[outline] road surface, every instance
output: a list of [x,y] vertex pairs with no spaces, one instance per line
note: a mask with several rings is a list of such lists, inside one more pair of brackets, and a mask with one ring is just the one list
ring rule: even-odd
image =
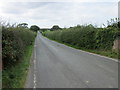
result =
[[30,68],[29,73],[26,84],[26,88],[118,88],[118,63],[115,61],[111,59],[107,58],[81,51],[56,42],[48,39],[44,37],[38,32],[38,34],[36,38],[34,49],[32,60]]

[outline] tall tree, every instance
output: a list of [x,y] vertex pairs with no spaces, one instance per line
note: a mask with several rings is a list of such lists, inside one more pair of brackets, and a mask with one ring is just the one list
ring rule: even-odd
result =
[[18,24],[17,27],[28,28],[28,24],[26,23],[20,23],[22,24]]
[[30,30],[34,31],[35,32],[36,32],[41,29],[36,25],[32,25],[30,28]]
[[54,25],[51,29],[51,31],[58,30],[62,29],[57,25]]

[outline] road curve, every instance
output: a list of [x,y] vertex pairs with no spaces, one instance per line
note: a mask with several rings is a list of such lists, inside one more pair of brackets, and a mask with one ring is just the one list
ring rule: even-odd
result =
[[53,41],[48,39],[44,37],[38,32],[38,34],[36,38],[34,49],[32,60],[30,68],[29,73],[26,84],[26,88],[118,88],[118,63],[108,58],[106,58],[95,55],[90,54],[67,46]]

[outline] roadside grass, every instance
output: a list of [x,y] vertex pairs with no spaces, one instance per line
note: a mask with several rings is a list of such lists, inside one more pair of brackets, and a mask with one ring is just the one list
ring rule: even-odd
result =
[[11,67],[12,68],[8,68],[4,70],[3,69],[2,78],[2,82],[3,80],[2,84],[2,88],[24,88],[25,83],[27,75],[29,69],[30,61],[33,49],[33,45],[35,44],[33,44],[29,46],[28,45],[25,51],[24,56],[20,59],[24,59],[19,61],[21,62],[15,63],[17,64]]
[[105,56],[116,59],[118,59],[118,53],[114,52],[110,50],[104,51],[106,50],[84,50],[86,51],[97,54]]
[[[62,44],[64,44],[71,47],[85,51],[92,53],[98,54],[104,56],[105,56],[116,59],[120,59],[120,57],[118,57],[119,55],[119,53],[114,52],[111,50],[104,50],[90,49],[80,48],[80,47],[72,45],[65,43]],[[61,43],[63,42],[59,42]]]
[[66,43],[61,42],[56,40],[51,39],[45,36],[47,38],[56,42],[69,46],[73,48],[79,49],[84,51],[96,54],[109,57],[115,59],[120,60],[120,53],[113,52],[112,50],[103,50],[91,49],[87,49],[83,48],[73,45]]

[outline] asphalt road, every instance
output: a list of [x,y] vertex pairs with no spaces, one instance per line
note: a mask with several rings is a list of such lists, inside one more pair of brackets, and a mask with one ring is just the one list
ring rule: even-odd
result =
[[26,84],[26,88],[118,88],[118,63],[112,59],[103,57],[85,52],[80,50],[75,49],[67,46],[50,40],[44,37],[38,32],[35,43],[33,55],[30,68],[29,73]]

